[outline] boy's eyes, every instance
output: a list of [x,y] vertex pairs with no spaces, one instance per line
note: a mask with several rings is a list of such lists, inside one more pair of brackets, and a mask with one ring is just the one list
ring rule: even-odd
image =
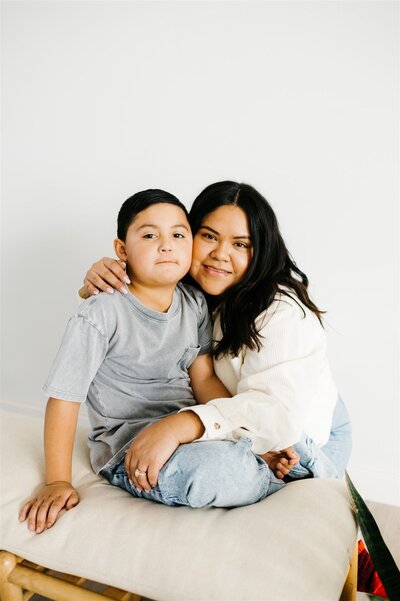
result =
[[[157,234],[153,233],[148,233],[143,235],[143,238],[149,239],[153,239],[157,238]],[[185,235],[179,232],[177,232],[173,234],[173,237],[178,239],[185,238]]]

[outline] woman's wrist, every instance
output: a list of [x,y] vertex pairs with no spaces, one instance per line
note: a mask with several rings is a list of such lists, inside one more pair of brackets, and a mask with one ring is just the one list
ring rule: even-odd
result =
[[166,419],[170,420],[170,425],[178,439],[180,444],[183,444],[191,442],[199,438],[204,434],[205,428],[199,416],[192,411],[188,410],[171,416]]

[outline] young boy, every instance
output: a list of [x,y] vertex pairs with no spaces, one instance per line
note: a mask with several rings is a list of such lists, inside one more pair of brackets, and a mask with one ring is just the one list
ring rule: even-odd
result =
[[[153,473],[148,473],[138,464],[133,451],[137,434],[147,426],[163,418],[160,427],[169,429],[170,434],[167,446],[163,451],[166,460],[184,440],[175,436],[174,425],[180,418],[179,409],[208,401],[212,398],[231,396],[214,373],[210,354],[212,329],[205,299],[200,291],[178,283],[191,267],[192,237],[186,209],[173,195],[160,190],[147,190],[130,197],[122,206],[118,216],[118,237],[114,243],[116,255],[127,264],[127,272],[130,277],[129,294],[101,294],[88,299],[70,319],[59,350],[44,389],[50,397],[46,407],[45,430],[45,455],[46,469],[45,484],[36,496],[26,503],[20,513],[20,521],[28,520],[28,529],[40,533],[53,526],[62,508],[71,509],[79,502],[78,493],[71,483],[72,453],[80,404],[86,401],[92,430],[88,438],[92,468],[112,481],[117,467],[123,476],[120,486],[135,485],[129,492],[162,501],[150,493],[150,483],[156,481],[161,465],[152,466]],[[191,411],[193,427],[188,440],[202,436],[203,426],[197,415]]]

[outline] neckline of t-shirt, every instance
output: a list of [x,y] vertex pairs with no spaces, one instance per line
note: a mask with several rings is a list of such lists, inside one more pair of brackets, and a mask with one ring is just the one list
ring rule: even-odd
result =
[[146,316],[159,321],[167,321],[173,317],[177,312],[179,308],[180,304],[178,292],[178,287],[176,287],[173,294],[173,299],[171,304],[167,312],[163,312],[157,311],[146,306],[136,297],[130,292],[122,296],[127,299],[127,300],[133,307],[135,309]]

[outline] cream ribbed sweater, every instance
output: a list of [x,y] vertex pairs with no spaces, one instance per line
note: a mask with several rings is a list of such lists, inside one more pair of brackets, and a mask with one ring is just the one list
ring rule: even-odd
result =
[[[242,436],[248,436],[253,439],[253,451],[258,453],[285,448],[298,441],[302,432],[306,433],[319,445],[325,444],[329,437],[333,411],[338,394],[332,378],[326,354],[326,335],[316,316],[302,304],[282,294],[278,294],[271,306],[258,317],[257,324],[264,342],[260,352],[245,347],[237,358],[224,357],[215,361],[215,372],[233,396],[229,398],[214,399],[207,404],[188,408],[198,414],[206,428],[202,440],[222,439],[236,440]],[[214,339],[219,340],[222,335],[218,316],[214,325]]]

